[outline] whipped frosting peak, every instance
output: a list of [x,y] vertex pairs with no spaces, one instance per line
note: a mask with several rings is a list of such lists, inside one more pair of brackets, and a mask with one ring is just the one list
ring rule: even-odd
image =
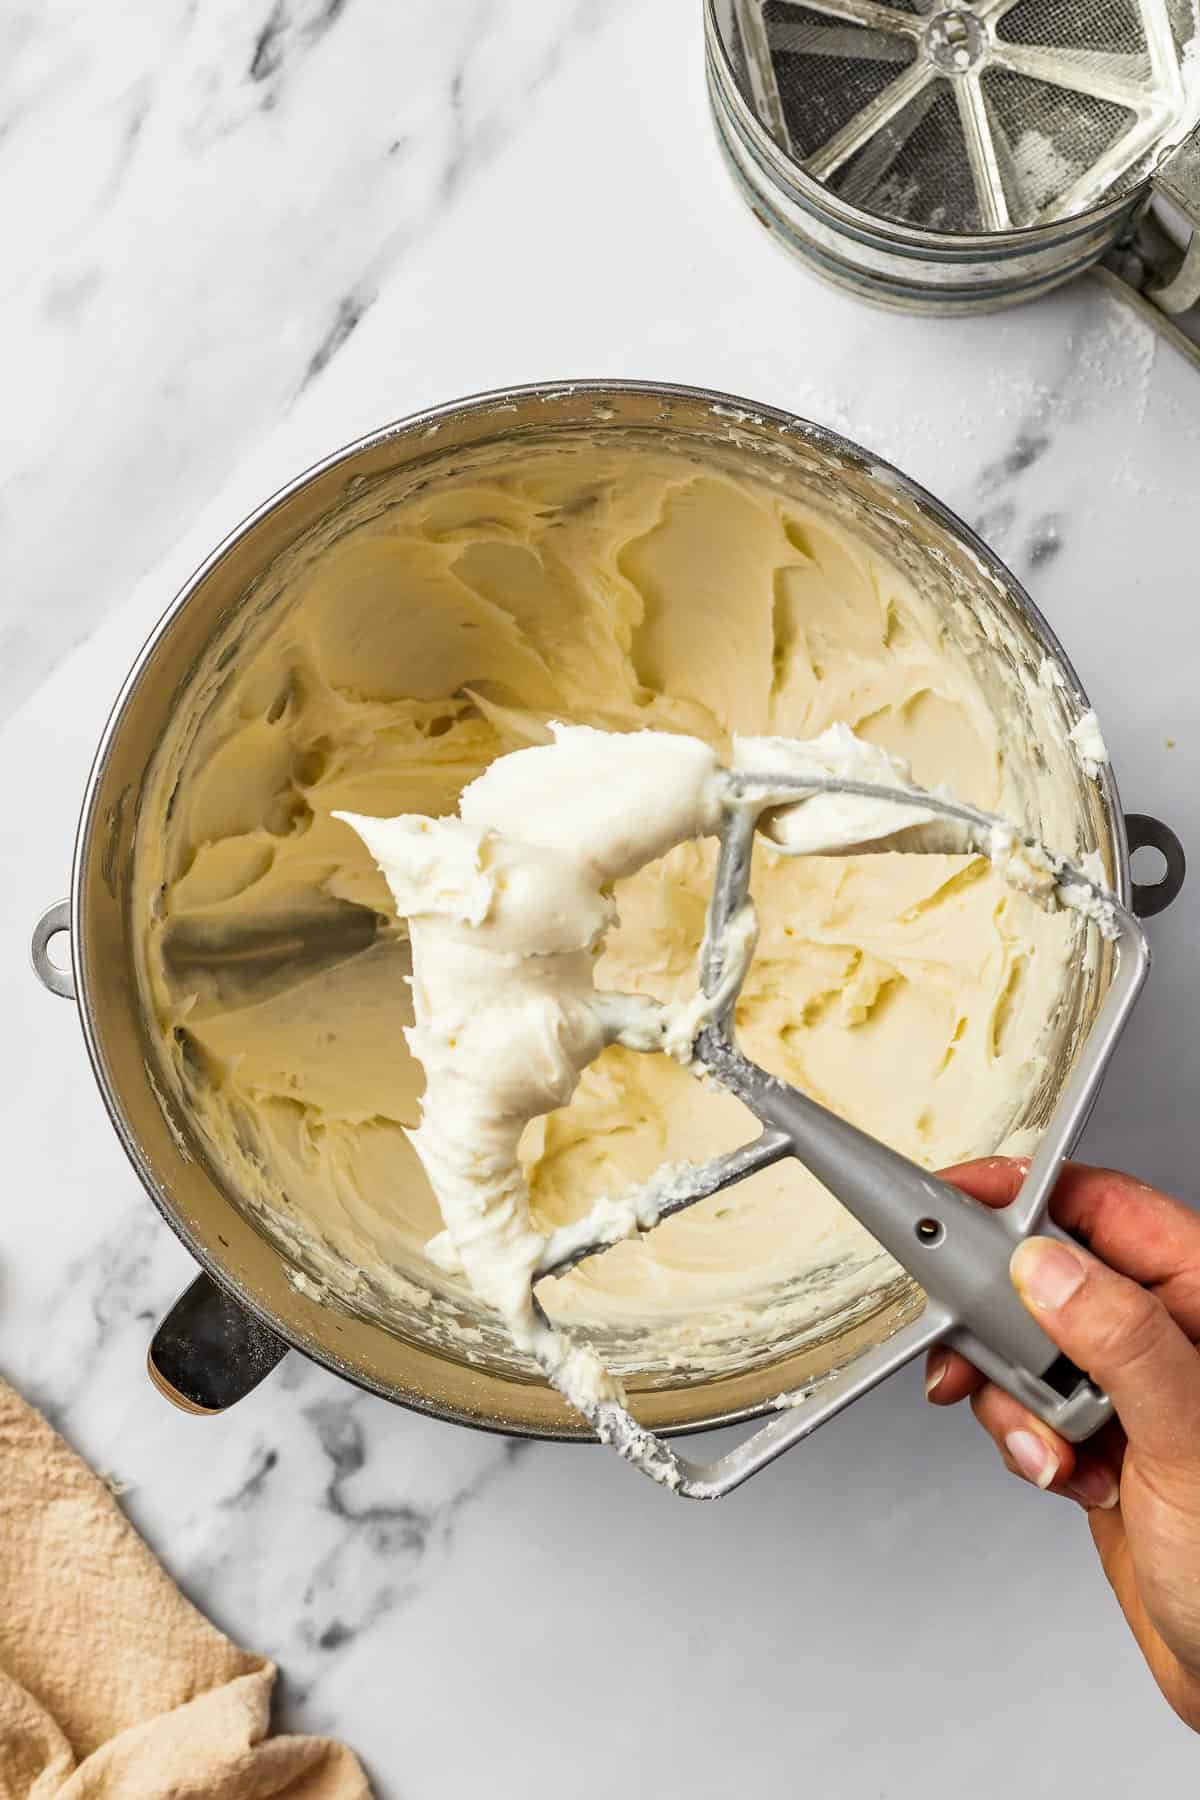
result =
[[406,919],[412,948],[414,1023],[404,1036],[427,1074],[420,1126],[409,1134],[442,1209],[449,1249],[478,1295],[502,1314],[518,1347],[531,1353],[566,1395],[585,1409],[620,1393],[593,1353],[552,1331],[533,1301],[532,1282],[547,1239],[533,1227],[518,1145],[528,1121],[569,1103],[583,1069],[611,1042],[642,1050],[662,1046],[669,1030],[665,1013],[644,996],[597,993],[594,980],[596,958],[616,914],[611,885],[685,841],[717,831],[725,798],[724,773],[712,748],[687,735],[647,731],[625,734],[554,724],[552,741],[503,756],[463,791],[459,818],[335,816],[358,831],[388,883],[398,911]]
[[723,794],[723,772],[713,749],[693,736],[655,731],[617,733],[555,722],[550,726],[554,742],[517,751],[497,759],[460,797],[460,819],[526,843],[566,852],[609,882],[625,877],[682,841],[713,834],[719,826]]

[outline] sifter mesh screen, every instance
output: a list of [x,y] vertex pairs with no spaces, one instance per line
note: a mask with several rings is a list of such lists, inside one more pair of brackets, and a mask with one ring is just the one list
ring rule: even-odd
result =
[[922,0],[732,0],[728,42],[744,93],[765,126],[807,173],[844,200],[880,218],[947,233],[1004,231],[1069,217],[1128,192],[1144,180],[1158,153],[1200,115],[1200,0],[982,0],[948,7]]
[[1061,0],[1025,0],[997,19],[996,36],[1003,41],[1139,55],[1146,50],[1146,29],[1138,0],[1075,0],[1064,6]]

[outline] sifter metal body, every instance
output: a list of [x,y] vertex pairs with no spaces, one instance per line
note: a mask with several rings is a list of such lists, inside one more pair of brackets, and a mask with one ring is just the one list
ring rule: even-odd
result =
[[927,0],[705,0],[707,68],[712,108],[729,165],[755,214],[825,278],[883,305],[946,314],[984,310],[1028,299],[1099,263],[1200,362],[1200,0],[981,0],[949,7]]

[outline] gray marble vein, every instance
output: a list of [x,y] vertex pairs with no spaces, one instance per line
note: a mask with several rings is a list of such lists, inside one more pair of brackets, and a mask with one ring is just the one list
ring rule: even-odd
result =
[[247,71],[249,78],[264,88],[262,103],[265,108],[275,105],[282,80],[288,77],[296,60],[313,49],[346,11],[349,0],[321,0],[315,5],[289,4],[289,0],[275,0],[254,40]]
[[[104,17],[61,0],[50,8],[22,7],[7,25],[10,54],[0,61],[0,184],[39,196],[22,214],[3,283],[22,348],[8,396],[22,427],[0,444],[0,504],[5,522],[6,588],[15,598],[0,620],[0,718],[4,718],[160,554],[257,435],[275,425],[342,348],[392,269],[451,211],[461,191],[529,120],[538,95],[584,47],[611,9],[553,0],[512,13],[482,0],[288,0],[233,13],[166,0],[147,17],[147,30],[113,36]],[[91,549],[83,576],[57,523],[66,510]]]
[[330,325],[314,350],[300,381],[301,390],[321,374],[355,330],[376,296],[373,292],[352,291],[338,299]]

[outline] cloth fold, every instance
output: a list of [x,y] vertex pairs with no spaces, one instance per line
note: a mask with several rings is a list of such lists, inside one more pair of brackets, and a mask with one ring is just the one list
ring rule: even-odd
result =
[[125,1517],[107,1488],[39,1414],[0,1380],[0,1800],[340,1800],[371,1800],[367,1780],[353,1753],[334,1741],[306,1736],[269,1736],[274,1665],[235,1646],[185,1599]]

